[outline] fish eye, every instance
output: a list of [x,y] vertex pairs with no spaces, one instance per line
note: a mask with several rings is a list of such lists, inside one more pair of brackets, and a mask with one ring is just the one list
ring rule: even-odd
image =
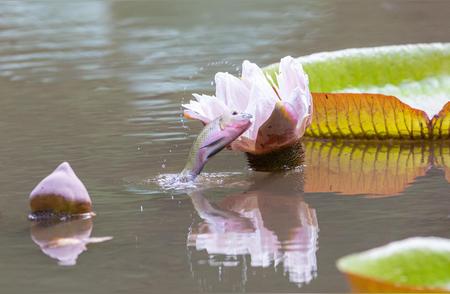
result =
[[234,111],[233,110],[232,115],[237,115],[239,113],[236,111]]

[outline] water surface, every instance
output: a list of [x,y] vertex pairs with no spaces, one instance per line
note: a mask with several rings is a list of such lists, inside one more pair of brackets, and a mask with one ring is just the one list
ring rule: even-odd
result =
[[[244,155],[227,151],[222,152],[209,163],[195,193],[162,189],[157,180],[181,170],[191,143],[201,127],[199,123],[184,121],[181,117],[180,102],[189,100],[191,92],[208,93],[214,92],[213,75],[218,71],[239,72],[242,60],[247,59],[265,66],[286,55],[298,56],[324,50],[406,43],[447,41],[449,1],[276,1],[213,2],[205,1],[49,1],[1,1],[0,6],[0,194],[0,284],[3,293],[33,293],[196,292],[203,291],[242,292],[325,292],[348,291],[348,285],[335,268],[335,260],[343,255],[411,236],[432,236],[450,237],[449,226],[449,147],[447,143],[391,143],[386,144],[314,142],[304,142],[305,167],[283,173],[254,172],[248,168]],[[69,161],[90,192],[97,215],[92,221],[69,225],[61,229],[34,228],[27,220],[29,193],[38,182],[64,160]],[[75,265],[62,267],[51,241],[70,232],[72,252],[80,251]],[[114,236],[113,240],[88,246],[87,252],[74,241],[88,235],[92,237]]]

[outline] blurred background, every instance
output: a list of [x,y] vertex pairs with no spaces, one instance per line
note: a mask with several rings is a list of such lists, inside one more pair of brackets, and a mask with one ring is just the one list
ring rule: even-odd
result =
[[[247,59],[262,66],[268,65],[287,55],[297,56],[346,48],[425,42],[450,42],[449,21],[450,1],[346,1],[340,0],[318,1],[162,1],[126,0],[70,1],[48,0],[11,1],[0,1],[0,231],[0,285],[3,293],[78,293],[85,290],[94,293],[128,292],[265,291],[348,291],[347,285],[334,266],[335,259],[350,252],[366,249],[396,239],[418,234],[448,236],[448,208],[439,204],[448,200],[449,189],[442,170],[423,168],[417,183],[397,197],[369,201],[361,190],[358,197],[337,196],[334,191],[299,195],[298,206],[316,208],[320,234],[316,225],[309,231],[314,260],[309,260],[305,277],[292,279],[289,265],[278,271],[276,263],[256,266],[249,261],[251,255],[239,254],[236,263],[208,262],[222,258],[228,251],[213,257],[187,245],[187,237],[193,234],[190,226],[200,220],[188,196],[166,192],[154,180],[158,175],[178,172],[183,167],[191,142],[202,126],[195,122],[186,122],[181,116],[181,103],[190,100],[192,92],[214,93],[213,77],[218,70],[238,74],[242,61]],[[63,268],[39,250],[30,237],[30,225],[26,219],[28,211],[27,196],[38,181],[50,172],[63,160],[69,161],[90,192],[98,216],[94,221],[94,235],[114,235],[114,240],[97,246],[80,256],[77,266]],[[214,188],[206,196],[216,200],[247,189],[258,173],[249,172],[243,154],[223,152],[208,165],[207,170],[227,172],[224,182],[212,180]],[[404,187],[416,178],[403,179]]]

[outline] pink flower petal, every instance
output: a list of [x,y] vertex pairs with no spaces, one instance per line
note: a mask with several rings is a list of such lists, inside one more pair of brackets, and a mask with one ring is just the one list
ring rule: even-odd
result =
[[304,72],[301,63],[297,60],[289,56],[288,56],[281,59],[279,67],[279,73],[277,77],[280,95],[282,99],[289,97],[292,92],[295,88],[299,88],[303,92],[309,92],[308,85],[308,77]]
[[224,113],[227,109],[227,106],[221,101],[215,97],[214,96],[204,95],[193,94],[194,98],[195,97],[202,107],[205,115],[207,117],[211,120],[213,120]]
[[220,72],[215,75],[216,91],[216,96],[224,102],[228,106],[231,111],[243,112],[246,108],[248,104],[249,98],[250,90],[245,83],[241,80],[228,73],[222,73]]
[[242,79],[251,85],[251,88],[249,102],[245,112],[252,114],[254,118],[252,126],[243,135],[253,140],[256,140],[259,128],[270,116],[279,98],[266,78],[262,70],[255,64],[244,60],[242,68]]
[[237,139],[230,144],[231,149],[236,151],[247,152],[253,153],[255,149],[255,142],[254,140],[250,140],[248,137],[242,136]]
[[207,123],[222,115],[222,114],[230,112],[228,106],[214,96],[194,94],[193,95],[197,101],[191,100],[189,104],[185,104],[181,105],[185,108],[184,112],[185,116],[201,120],[205,123]]
[[295,113],[289,103],[280,101],[277,102],[273,111],[270,116],[259,129],[257,139],[256,137],[255,152],[253,153],[263,153],[275,150],[281,147],[294,142],[300,138],[296,136],[296,129],[298,118],[297,114]]
[[211,121],[210,119],[203,116],[189,109],[185,109],[183,112],[185,118],[199,120],[205,125]]
[[295,88],[286,99],[282,101],[290,105],[290,112],[292,116],[295,116],[295,119],[300,122],[307,116],[310,118],[312,115],[312,106],[310,102],[312,100],[310,92],[305,93],[301,90],[299,88]]
[[277,101],[272,97],[262,90],[262,88],[257,86],[253,86],[250,96],[250,101],[248,106],[245,112],[252,114],[254,118],[252,125],[244,135],[252,140],[256,140],[257,135],[260,127],[270,116],[274,108]]
[[203,109],[203,105],[198,102],[199,101],[191,100],[189,104],[182,104],[182,107],[196,113],[201,116],[204,117],[206,117],[206,115]]

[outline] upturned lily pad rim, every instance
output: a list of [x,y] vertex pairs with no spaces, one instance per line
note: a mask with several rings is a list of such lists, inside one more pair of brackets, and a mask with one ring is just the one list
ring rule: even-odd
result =
[[[402,252],[402,253],[415,250],[424,250],[436,253],[446,253],[450,254],[450,240],[448,239],[436,237],[414,237],[394,242],[362,252],[347,255],[338,259],[336,263],[337,268],[348,277],[351,281],[355,279],[360,280],[366,280],[366,284],[371,284],[376,283],[378,287],[382,288],[391,289],[404,290],[408,292],[416,290],[422,292],[450,292],[450,283],[445,287],[440,287],[425,285],[421,286],[417,285],[399,282],[394,282],[386,278],[376,276],[365,273],[361,273],[358,269],[354,270],[352,263],[356,261],[363,262],[365,260],[372,261],[376,260],[380,257],[394,256],[397,252]],[[450,280],[450,273],[448,273],[449,278]]]
[[[380,140],[397,139],[408,140],[410,136],[412,140],[429,139],[437,140],[442,139],[446,140],[450,139],[450,132],[448,128],[450,121],[450,102],[448,101],[446,81],[450,78],[450,43],[421,43],[413,44],[360,48],[355,48],[315,53],[297,58],[309,76],[310,90],[315,93],[312,125],[308,128],[305,135],[309,137]],[[367,116],[371,111],[369,104],[378,104],[394,105],[400,115],[397,120],[391,108],[386,109],[389,118],[384,117],[386,122],[377,120],[377,127],[368,128],[369,133],[359,130],[355,133],[347,129],[353,124],[380,116],[379,112]],[[349,125],[344,125],[344,131],[339,131],[339,125],[346,121],[345,108],[353,107]],[[279,65],[275,63],[264,68],[267,75],[275,77]],[[406,117],[410,123],[412,129],[397,123]],[[330,101],[318,98],[327,94],[335,98]],[[378,127],[391,130],[379,134],[375,131]],[[414,84],[413,88],[403,88],[406,81]],[[435,104],[427,104],[428,99],[437,99]],[[387,86],[399,90],[384,89],[380,89]],[[331,112],[333,117],[327,117],[326,112]],[[384,107],[378,108],[380,112]],[[331,129],[324,128],[329,125]],[[361,114],[363,118],[357,118]]]
[[[450,75],[450,42],[436,42],[434,43],[419,43],[343,49],[334,51],[325,51],[297,57],[309,77],[310,87],[311,92],[335,92],[346,88],[370,85],[397,84],[410,79],[418,80],[437,75]],[[274,76],[279,68],[277,62],[263,68],[267,74]],[[420,68],[411,76],[410,68]],[[395,64],[395,72],[386,72]],[[410,49],[410,56],[403,56]],[[373,68],[374,70],[368,72],[366,68]],[[424,57],[429,62],[423,63]]]
[[[363,293],[368,293],[372,292],[379,293],[435,293],[449,293],[450,290],[444,288],[426,287],[413,286],[404,284],[396,283],[367,276],[353,273],[349,272],[345,272],[352,285],[352,288],[357,288],[352,292]],[[358,281],[358,283],[370,284],[372,287],[366,287],[362,289],[360,285],[356,287],[353,285],[354,281]],[[375,286],[375,290],[371,288]]]

